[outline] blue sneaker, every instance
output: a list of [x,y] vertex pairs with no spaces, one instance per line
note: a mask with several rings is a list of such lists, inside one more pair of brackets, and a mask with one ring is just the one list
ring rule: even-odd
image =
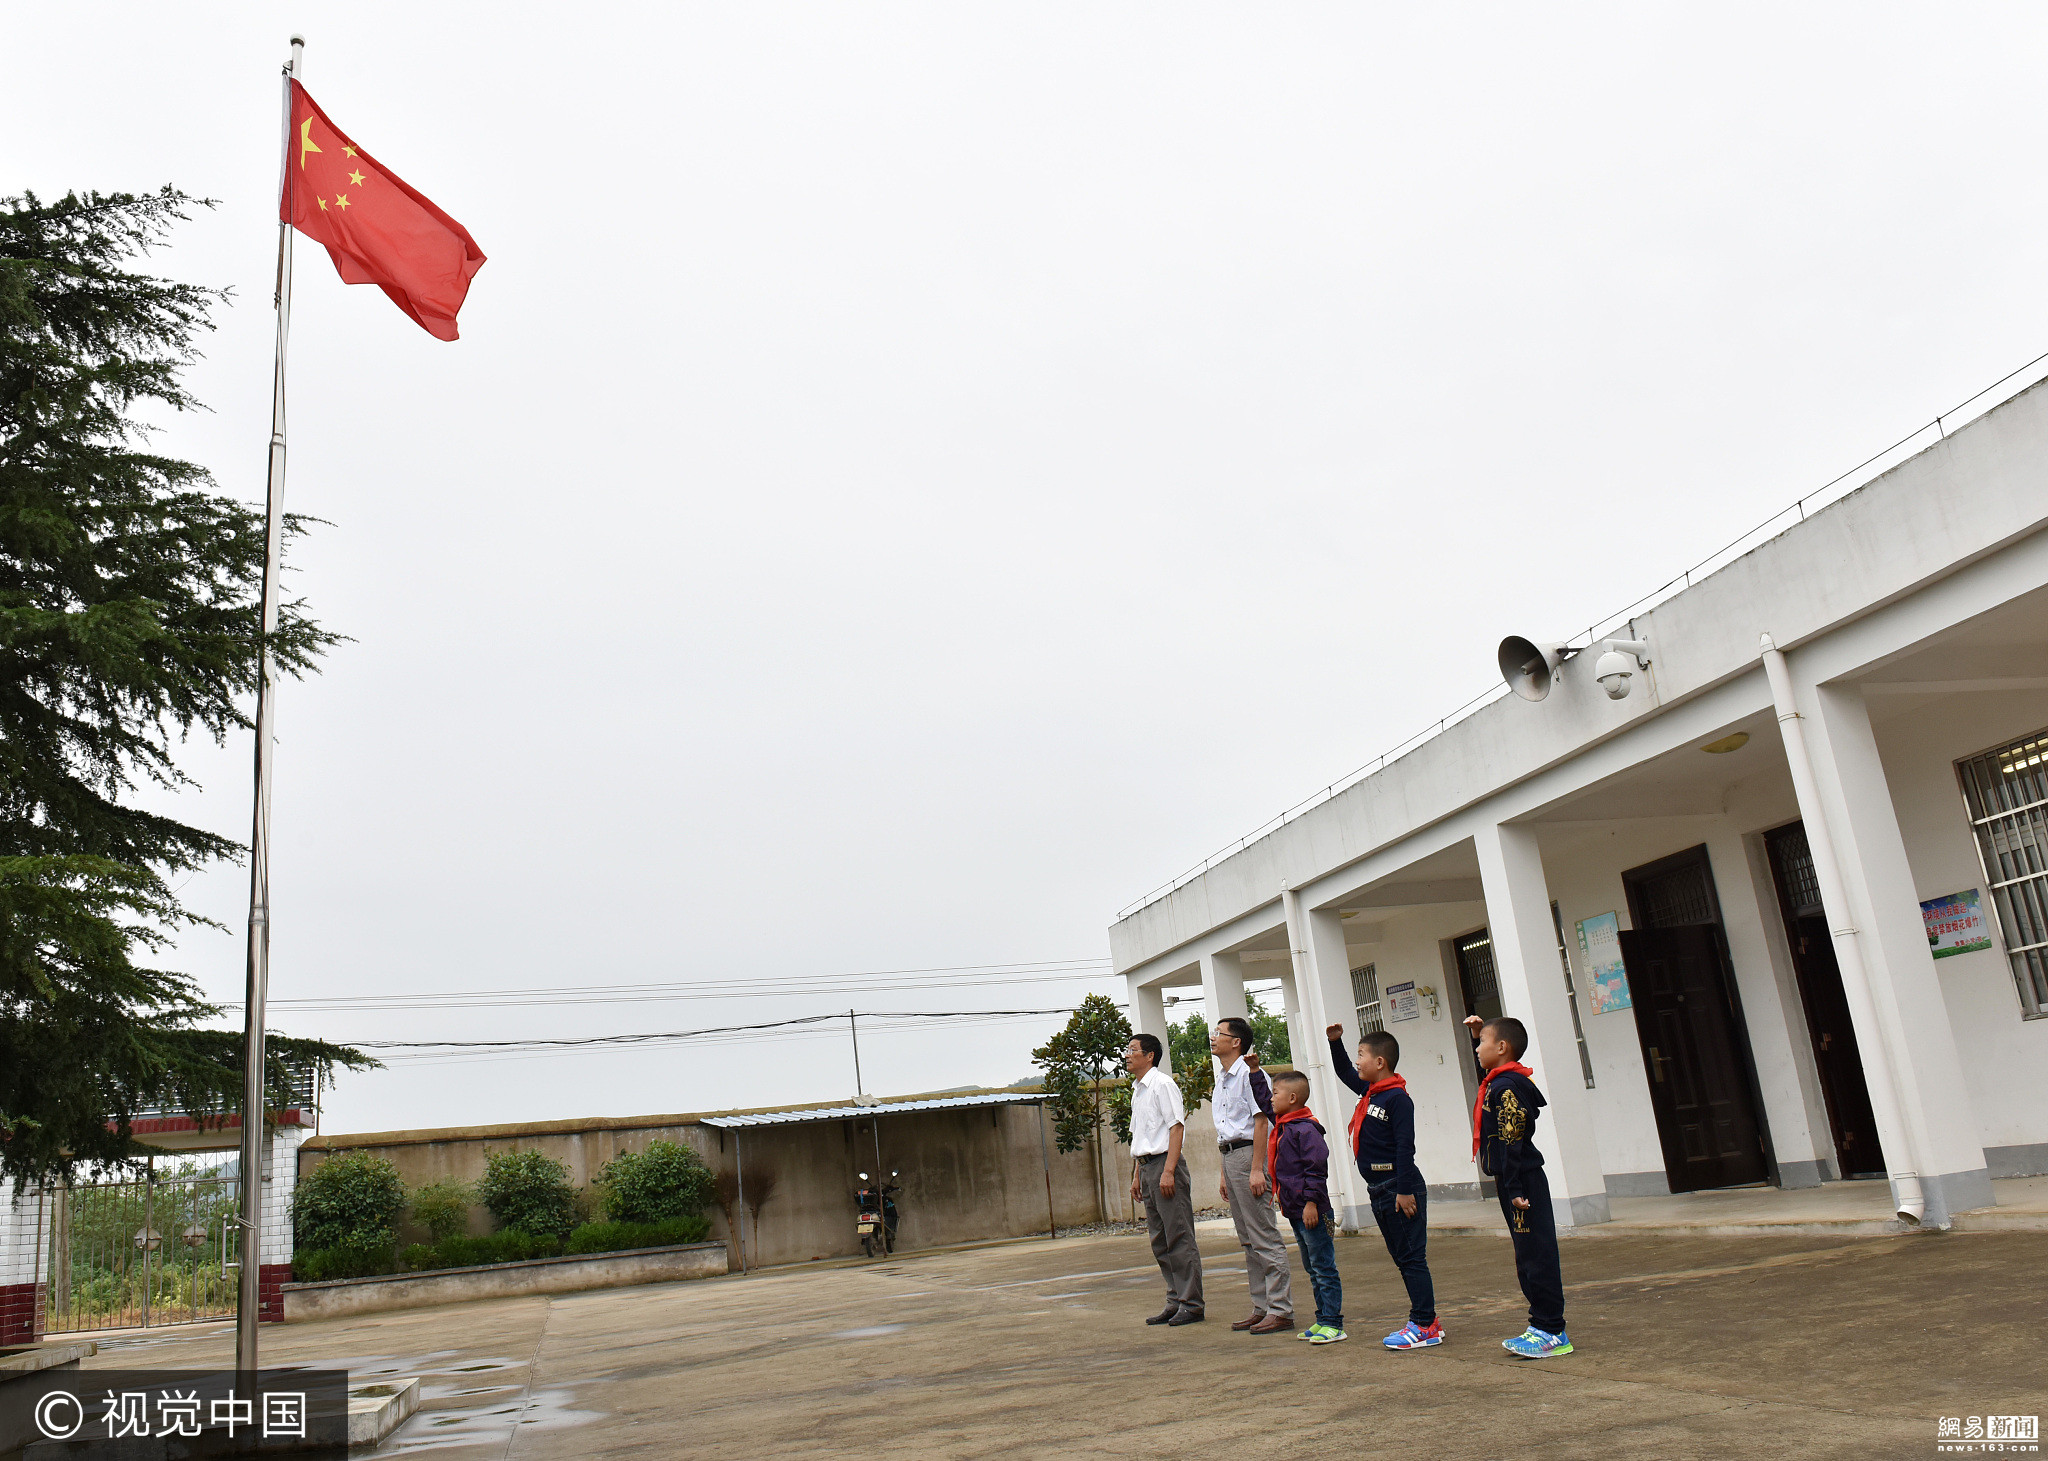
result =
[[1566,1332],[1550,1333],[1531,1327],[1519,1336],[1502,1341],[1503,1347],[1518,1358],[1531,1360],[1554,1357],[1575,1352]]
[[1439,1320],[1432,1320],[1428,1326],[1419,1326],[1411,1320],[1401,1329],[1386,1337],[1383,1342],[1385,1347],[1394,1350],[1409,1350],[1433,1346],[1443,1343],[1445,1336]]

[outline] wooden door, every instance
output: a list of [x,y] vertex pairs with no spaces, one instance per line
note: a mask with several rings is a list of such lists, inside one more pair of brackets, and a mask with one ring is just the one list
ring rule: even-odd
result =
[[1770,1174],[1765,1132],[1744,1023],[1721,928],[1720,908],[1706,848],[1699,846],[1624,873],[1633,931],[1620,936],[1652,1104],[1673,1192],[1768,1181]]
[[1881,1175],[1888,1171],[1877,1133],[1855,1033],[1802,822],[1764,834],[1838,1161],[1842,1176]]
[[1759,1124],[1736,1041],[1739,1025],[1728,994],[1718,929],[1708,924],[1621,932],[1620,940],[1671,1190],[1692,1191],[1765,1181],[1767,1175]]

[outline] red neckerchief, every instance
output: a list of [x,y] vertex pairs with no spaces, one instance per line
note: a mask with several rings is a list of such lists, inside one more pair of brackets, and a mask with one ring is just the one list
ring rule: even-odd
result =
[[1288,1123],[1300,1119],[1315,1120],[1312,1111],[1304,1105],[1278,1117],[1269,1143],[1268,1174],[1270,1187],[1277,1192],[1277,1160],[1280,1143],[1281,1128]]
[[1480,1145],[1480,1124],[1487,1088],[1494,1076],[1504,1073],[1514,1073],[1533,1079],[1533,1071],[1518,1061],[1511,1061],[1500,1064],[1488,1071],[1481,1081],[1475,1102],[1473,1118],[1474,1126],[1473,1155],[1478,1156]]
[[1360,1130],[1372,1098],[1381,1091],[1387,1089],[1406,1089],[1406,1079],[1396,1074],[1372,1083],[1365,1094],[1354,1107],[1349,1128],[1349,1138],[1353,1154],[1357,1151]]

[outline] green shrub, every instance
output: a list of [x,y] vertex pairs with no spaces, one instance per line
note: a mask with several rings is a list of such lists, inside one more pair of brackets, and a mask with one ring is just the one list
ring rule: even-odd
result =
[[470,1206],[475,1196],[467,1185],[450,1181],[442,1181],[420,1187],[412,1194],[411,1215],[414,1222],[426,1229],[434,1242],[464,1233],[467,1227]]
[[406,1246],[399,1255],[401,1269],[414,1272],[432,1269],[439,1266],[434,1248],[430,1244],[415,1243]]
[[566,1165],[537,1151],[506,1151],[488,1156],[484,1175],[477,1185],[477,1195],[502,1229],[517,1229],[529,1234],[559,1238],[576,1227],[576,1191],[571,1185]]
[[605,1190],[606,1216],[614,1222],[649,1224],[699,1214],[713,1199],[713,1174],[694,1150],[669,1140],[656,1140],[640,1153],[623,1153],[608,1162],[598,1176]]
[[557,1256],[563,1251],[560,1239],[546,1235],[534,1235],[518,1229],[508,1229],[482,1237],[456,1235],[432,1245],[432,1267],[438,1268],[471,1266]]
[[405,1204],[405,1190],[396,1165],[369,1152],[353,1151],[328,1158],[300,1179],[291,1201],[296,1247],[314,1250],[347,1248],[375,1252],[395,1246],[397,1217]]
[[341,1244],[328,1247],[296,1250],[292,1261],[294,1279],[299,1282],[319,1282],[372,1276],[398,1271],[393,1244],[387,1242],[382,1244]]
[[613,1222],[585,1224],[572,1232],[564,1246],[564,1252],[571,1254],[587,1254],[656,1247],[703,1241],[709,1236],[710,1222],[701,1216],[689,1215],[655,1223]]

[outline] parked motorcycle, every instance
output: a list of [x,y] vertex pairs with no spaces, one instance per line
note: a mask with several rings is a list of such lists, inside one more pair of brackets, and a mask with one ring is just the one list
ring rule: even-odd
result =
[[[871,1257],[879,1253],[886,1254],[894,1250],[899,1218],[893,1194],[902,1190],[894,1181],[871,1185],[868,1172],[860,1172],[859,1177],[863,1185],[857,1189],[857,1231],[864,1255]],[[890,1178],[899,1175],[893,1169]]]

